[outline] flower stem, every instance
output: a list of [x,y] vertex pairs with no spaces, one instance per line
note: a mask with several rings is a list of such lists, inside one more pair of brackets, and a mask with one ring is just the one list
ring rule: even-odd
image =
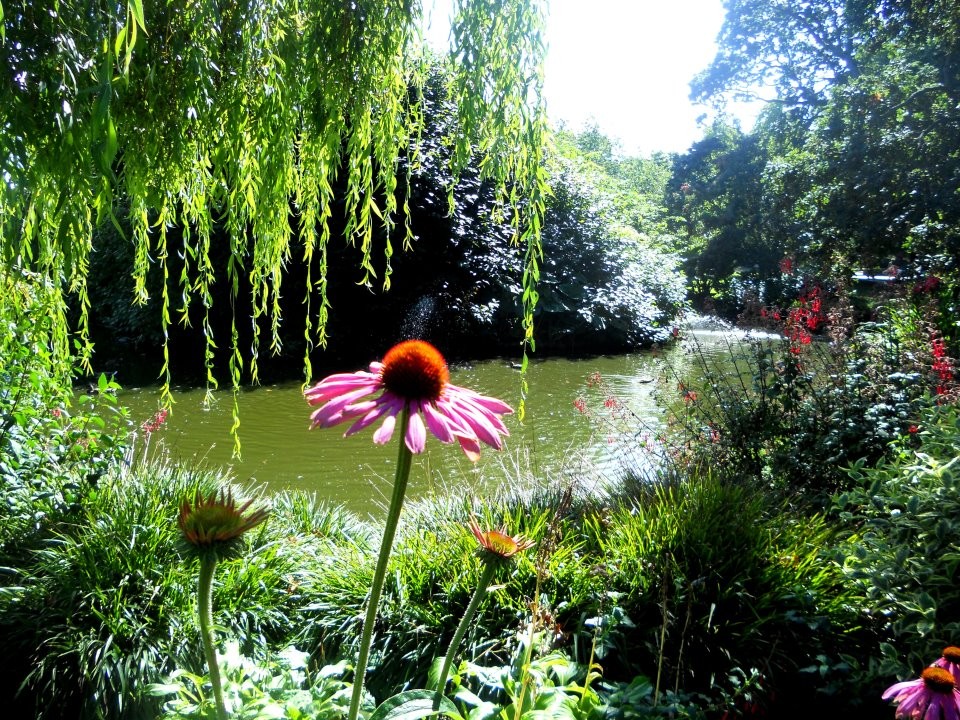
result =
[[357,720],[363,693],[363,684],[378,607],[384,583],[388,560],[390,555],[406,490],[412,459],[412,453],[406,445],[405,440],[409,419],[409,408],[404,408],[401,418],[400,429],[400,446],[398,455],[396,472],[391,500],[385,523],[380,550],[368,600],[368,604],[362,631],[349,712],[347,720]]
[[227,720],[229,716],[224,703],[222,686],[217,656],[212,634],[212,581],[217,562],[217,557],[213,552],[202,554],[200,561],[198,596],[198,612],[201,637],[217,710],[218,720]]
[[434,701],[433,710],[438,711],[442,699],[449,671],[459,646],[488,587],[493,577],[497,567],[496,561],[486,560],[474,593],[454,634],[447,651],[438,680],[436,697]]

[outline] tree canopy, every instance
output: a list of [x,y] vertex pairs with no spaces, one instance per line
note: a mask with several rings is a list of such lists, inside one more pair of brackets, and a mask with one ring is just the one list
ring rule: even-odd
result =
[[[233,318],[230,370],[235,387],[245,372],[255,381],[263,327],[268,347],[278,351],[281,293],[300,292],[309,307],[305,331],[308,348],[326,344],[328,253],[335,231],[356,250],[357,283],[390,285],[396,218],[403,216],[402,175],[416,168],[423,121],[421,92],[427,61],[420,29],[422,8],[417,0],[54,0],[50,3],[6,0],[2,7],[0,103],[0,171],[4,179],[0,203],[4,267],[37,271],[61,288],[53,341],[63,356],[69,353],[66,296],[74,293],[79,304],[80,357],[89,357],[86,280],[96,225],[125,216],[135,250],[131,287],[138,301],[146,301],[148,268],[163,267],[163,325],[187,320],[198,303],[209,318],[213,282],[226,276],[235,300],[242,287],[249,287],[254,340],[248,353],[239,346],[236,313]],[[511,220],[514,238],[526,249],[522,299],[526,342],[532,345],[532,320],[540,258],[539,229],[547,190],[541,156],[546,123],[541,97],[543,9],[537,0],[459,0],[455,3],[448,62],[457,121],[448,137],[451,181],[472,161],[496,188],[496,211]],[[305,288],[281,288],[284,267],[294,261],[308,268]],[[225,267],[213,266],[211,244],[229,242]],[[330,226],[334,203],[343,203],[344,228]],[[181,256],[179,277],[166,280],[172,254]],[[218,342],[204,319],[209,363]],[[401,243],[410,244],[415,233],[406,227]],[[169,357],[165,351],[162,373],[169,379]],[[339,184],[346,188],[341,198],[332,189]]]
[[674,213],[684,217],[692,279],[707,280],[707,292],[725,291],[733,275],[758,264],[761,276],[778,284],[777,259],[790,257],[807,273],[823,278],[862,269],[874,274],[890,268],[910,274],[957,278],[960,253],[960,33],[960,7],[956,2],[895,0],[725,0],[727,12],[714,62],[692,82],[692,97],[722,104],[732,96],[767,93],[769,102],[751,133],[744,135],[737,128],[713,126],[705,138],[675,162],[670,201]]

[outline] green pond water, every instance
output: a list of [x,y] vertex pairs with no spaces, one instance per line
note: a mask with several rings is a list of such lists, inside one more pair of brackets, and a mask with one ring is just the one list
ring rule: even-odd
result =
[[[670,348],[635,354],[571,360],[553,359],[532,362],[528,373],[529,391],[522,425],[515,415],[504,418],[510,433],[503,452],[484,447],[479,463],[469,463],[457,445],[444,445],[429,435],[425,452],[415,458],[408,488],[408,498],[439,491],[484,493],[506,482],[552,482],[575,476],[583,483],[602,483],[615,478],[624,462],[635,465],[653,462],[641,449],[644,439],[661,431],[664,412],[661,403],[676,400],[676,378],[689,371],[691,347],[680,344]],[[205,391],[193,389],[175,392],[175,407],[161,427],[149,436],[149,452],[167,452],[172,458],[200,460],[210,466],[229,467],[237,480],[265,487],[267,491],[298,489],[312,491],[361,514],[381,515],[389,499],[397,453],[397,434],[385,447],[372,443],[372,428],[346,439],[342,435],[347,426],[309,430],[310,409],[303,397],[300,382],[247,389],[239,394],[241,458],[234,457],[231,434],[232,393],[216,392],[212,403],[204,404]],[[517,404],[521,377],[513,361],[493,360],[451,367],[451,382]],[[121,398],[137,428],[157,411],[159,396],[157,389],[126,390]],[[696,332],[697,354],[722,355],[728,350],[720,333]],[[625,421],[616,418],[604,402],[609,395],[617,398],[631,413]],[[588,377],[598,372],[605,382],[604,390],[588,386]],[[581,396],[590,414],[586,415],[574,405]],[[136,440],[140,452],[146,447],[142,431]]]

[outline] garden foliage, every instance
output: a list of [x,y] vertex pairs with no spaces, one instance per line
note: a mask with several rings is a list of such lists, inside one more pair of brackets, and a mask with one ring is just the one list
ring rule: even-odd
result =
[[890,456],[874,466],[861,462],[849,469],[853,487],[838,497],[833,511],[852,534],[843,547],[845,569],[862,599],[866,619],[876,627],[879,644],[873,648],[866,664],[870,677],[880,684],[892,677],[903,678],[915,673],[943,648],[954,644],[960,635],[960,477],[960,416],[955,406],[934,406],[917,416],[917,429],[895,442]]

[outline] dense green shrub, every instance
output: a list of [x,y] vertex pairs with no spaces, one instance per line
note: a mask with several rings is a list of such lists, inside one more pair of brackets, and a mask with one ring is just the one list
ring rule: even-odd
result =
[[816,341],[800,344],[794,339],[748,338],[743,341],[731,335],[726,355],[710,357],[701,352],[694,337],[689,338],[691,366],[683,371],[684,382],[678,382],[678,399],[669,401],[674,440],[691,463],[730,469],[740,481],[772,486],[783,494],[817,507],[824,507],[833,493],[850,483],[844,467],[859,460],[872,464],[885,455],[889,443],[909,428],[920,409],[929,402],[927,379],[909,347],[897,341],[897,330],[890,323],[862,328],[853,339],[832,344]]
[[835,513],[852,534],[844,547],[845,570],[856,585],[867,619],[872,623],[879,644],[869,649],[866,678],[879,686],[893,678],[912,676],[937,657],[944,646],[957,644],[960,639],[960,414],[955,406],[934,406],[920,415],[914,432],[906,434],[894,444],[892,456],[873,467],[860,462],[849,471],[855,487],[837,497]]
[[[835,532],[819,517],[797,517],[769,505],[770,500],[743,485],[719,477],[694,475],[664,486],[588,525],[598,559],[606,568],[609,603],[600,612],[618,621],[616,631],[607,638],[614,676],[627,681],[635,675],[661,676],[661,688],[713,694],[732,692],[727,680],[737,676],[761,682],[762,695],[775,691],[781,698],[814,685],[813,679],[797,672],[829,656],[839,663],[841,640],[858,620],[847,611],[848,598],[839,565],[826,560],[823,554]],[[621,611],[630,623],[614,614]]]
[[[660,693],[696,693],[702,702],[717,705],[752,692],[759,699],[774,690],[782,697],[813,691],[824,668],[844,668],[843,645],[859,623],[839,565],[826,557],[835,533],[821,518],[782,515],[754,490],[716,478],[699,476],[652,489],[635,501],[568,499],[556,487],[524,498],[504,497],[473,507],[484,522],[533,538],[539,545],[524,555],[481,606],[461,652],[464,658],[485,665],[507,664],[534,621],[543,652],[556,648],[584,665],[592,656],[603,666],[605,681],[629,683],[640,675],[654,680],[661,671]],[[443,652],[479,576],[479,562],[473,555],[476,543],[464,526],[471,506],[462,496],[415,503],[408,510],[391,560],[367,687],[380,699],[403,689],[424,686],[431,660]],[[355,567],[352,560],[331,560],[331,574],[316,578],[307,593],[316,599],[310,624],[326,638],[356,636],[358,607],[371,570]]]
[[0,270],[0,491],[0,555],[16,554],[16,548],[28,544],[31,537],[42,533],[57,518],[77,507],[83,497],[94,491],[99,477],[123,454],[127,430],[125,412],[116,403],[117,385],[102,375],[88,394],[73,394],[69,358],[55,357],[49,343],[58,295],[37,277]]
[[[836,639],[857,621],[846,614],[847,601],[836,566],[820,556],[832,535],[821,520],[768,519],[769,506],[743,487],[706,476],[664,485],[633,501],[582,497],[551,486],[525,497],[509,493],[478,504],[459,495],[410,504],[390,564],[367,686],[379,701],[400,690],[424,686],[430,662],[444,651],[480,572],[475,540],[464,525],[474,511],[481,524],[528,536],[539,544],[497,578],[462,646],[462,659],[488,666],[507,665],[533,627],[539,654],[555,649],[577,662],[600,661],[609,693],[625,693],[636,676],[649,677],[660,703],[701,702],[717,707],[739,698],[812,685],[792,677],[798,669],[841,663]],[[58,697],[62,705],[42,708],[44,714],[142,718],[155,710],[157,701],[142,690],[177,669],[200,674],[202,662],[194,618],[195,569],[183,562],[177,550],[176,498],[225,481],[219,473],[149,463],[124,474],[109,474],[77,513],[4,579],[0,594],[0,629],[8,640],[8,678],[34,698]],[[253,534],[245,558],[223,564],[215,591],[216,622],[226,637],[238,640],[242,654],[269,665],[276,652],[293,645],[311,654],[318,666],[352,658],[359,634],[360,611],[370,585],[375,531],[341,510],[309,498],[278,493],[270,520]],[[639,704],[649,710],[654,698],[645,694]]]
[[[311,669],[308,655],[290,647],[272,657],[259,661],[240,655],[238,642],[228,642],[220,662],[224,676],[224,692],[231,717],[240,720],[261,720],[267,718],[313,718],[319,720],[333,720],[347,717],[351,685],[338,678],[345,672],[345,664],[326,666],[315,672]],[[210,676],[180,670],[174,672],[168,682],[154,684],[148,689],[151,695],[163,698],[175,695],[164,703],[162,717],[166,720],[196,720],[215,716],[214,700],[210,697]]]

